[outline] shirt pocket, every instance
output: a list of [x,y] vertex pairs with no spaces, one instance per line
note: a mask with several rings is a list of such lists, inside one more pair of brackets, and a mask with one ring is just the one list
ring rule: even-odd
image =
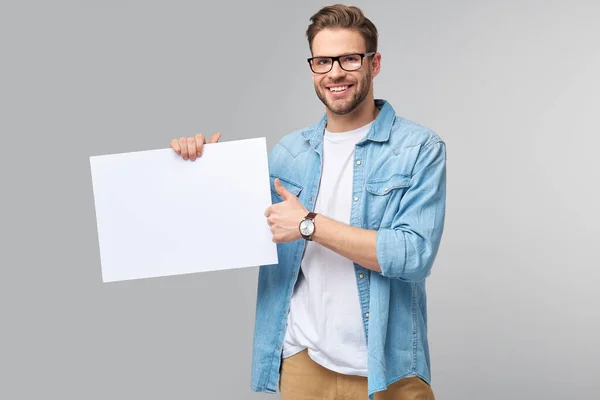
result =
[[400,201],[411,182],[411,176],[407,174],[391,173],[386,174],[378,174],[378,176],[373,177],[366,182],[367,200],[366,208],[367,212],[367,224],[368,228],[373,229],[390,226],[395,215],[399,208]]
[[378,196],[385,196],[393,192],[394,190],[407,188],[410,184],[410,176],[401,174],[394,174],[390,176],[383,178],[374,178],[368,181],[366,187],[367,191],[372,194]]
[[270,173],[270,183],[272,199],[272,203],[275,204],[279,202],[283,201],[283,199],[277,192],[275,185],[275,179],[278,178],[284,187],[291,193],[299,197],[303,189],[301,185],[289,179],[278,176]]

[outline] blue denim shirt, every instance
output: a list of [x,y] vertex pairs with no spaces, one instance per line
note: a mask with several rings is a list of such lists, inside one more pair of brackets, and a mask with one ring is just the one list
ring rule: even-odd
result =
[[[354,263],[360,307],[368,348],[368,384],[369,398],[401,378],[415,375],[430,383],[430,360],[427,333],[427,315],[425,281],[429,275],[440,244],[445,218],[446,180],[446,146],[438,135],[427,128],[396,115],[389,102],[378,99],[374,101],[380,111],[369,132],[355,147],[352,204],[350,222],[352,226],[376,231],[376,254],[382,273],[374,272]],[[260,266],[259,273],[251,377],[251,388],[258,392],[276,392],[278,387],[282,349],[291,297],[299,273],[305,246],[305,239],[277,244],[278,264]],[[295,194],[308,210],[314,210],[321,174],[324,131],[327,119],[325,114],[319,123],[289,134],[276,144],[269,155],[269,165],[273,205],[283,200],[274,189],[274,179],[278,178],[289,191]]]

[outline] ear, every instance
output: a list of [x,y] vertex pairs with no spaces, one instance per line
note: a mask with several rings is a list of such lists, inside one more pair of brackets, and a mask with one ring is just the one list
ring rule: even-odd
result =
[[371,73],[372,78],[376,77],[379,73],[381,68],[381,53],[377,52],[373,57],[373,58],[370,63]]

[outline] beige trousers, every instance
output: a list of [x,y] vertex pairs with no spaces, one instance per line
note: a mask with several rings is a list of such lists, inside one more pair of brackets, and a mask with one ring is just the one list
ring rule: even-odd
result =
[[[359,376],[345,375],[329,370],[314,362],[308,355],[307,349],[282,360],[281,371],[279,386],[281,400],[368,400],[367,378]],[[435,400],[432,390],[428,384],[417,376],[405,378],[391,385],[384,391],[375,393],[375,400]]]

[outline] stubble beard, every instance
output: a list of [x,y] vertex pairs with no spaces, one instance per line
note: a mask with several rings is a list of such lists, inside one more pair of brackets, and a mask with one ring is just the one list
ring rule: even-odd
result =
[[358,85],[354,85],[354,88],[357,89],[351,99],[343,101],[338,100],[328,101],[326,92],[329,89],[315,85],[315,92],[323,104],[333,113],[337,115],[346,115],[355,111],[368,95],[370,89],[371,75],[368,70],[366,76],[361,79]]

